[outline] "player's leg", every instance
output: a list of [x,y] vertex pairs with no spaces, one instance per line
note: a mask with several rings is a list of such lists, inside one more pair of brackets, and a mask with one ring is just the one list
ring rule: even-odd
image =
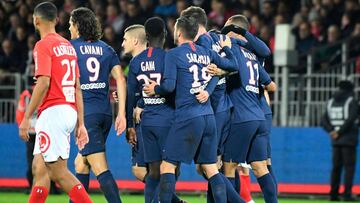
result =
[[217,147],[218,143],[216,133],[215,119],[213,115],[208,115],[203,117],[205,124],[205,128],[202,137],[201,141],[194,159],[196,163],[200,163],[207,177],[209,183],[211,187],[211,189],[215,202],[243,202],[238,194],[232,185],[223,174],[219,173],[219,171],[216,163],[217,161]]
[[160,179],[160,165],[162,158],[162,151],[164,148],[165,142],[169,132],[170,127],[151,126],[147,126],[141,125],[143,143],[144,155],[144,159],[148,166],[148,173],[145,180],[145,188],[144,192],[145,196],[145,203],[149,203],[153,202],[154,197],[158,196],[158,190]]
[[175,171],[180,162],[191,163],[196,153],[198,147],[201,140],[201,136],[205,125],[204,119],[201,117],[197,117],[184,121],[176,122],[172,125],[168,135],[164,149],[163,158],[160,168],[160,202],[170,203],[175,192],[176,176]]
[[102,114],[92,114],[85,117],[85,125],[88,131],[89,138],[89,142],[84,149],[79,152],[86,157],[91,169],[96,177],[100,185],[100,187],[104,195],[108,202],[121,202],[118,187],[114,178],[111,172],[108,167],[105,151],[107,137],[111,128],[112,124],[112,117],[108,115]]
[[247,202],[252,202],[251,192],[250,187],[250,169],[246,167],[245,166],[245,165],[240,164],[239,168],[238,166],[238,170],[240,177],[240,181],[241,185],[240,190],[240,196]]
[[333,153],[332,158],[333,165],[331,175],[331,181],[330,200],[333,201],[338,201],[339,199],[339,188],[341,179],[341,175],[343,163],[341,149],[341,147],[332,146]]
[[34,155],[33,156],[35,141],[36,134],[34,133],[29,133],[29,136],[30,138],[28,142],[26,142],[26,151],[27,165],[27,169],[26,176],[28,181],[29,187],[29,192],[31,192],[31,190],[33,182],[33,178],[32,167]]
[[171,203],[172,197],[175,192],[176,179],[175,172],[177,165],[176,163],[172,163],[167,161],[162,161],[160,168],[160,175],[161,173],[160,180],[160,191],[159,196],[160,198],[160,202],[165,203]]
[[75,165],[76,178],[80,181],[86,190],[87,192],[89,188],[90,172],[90,166],[85,156],[84,158],[80,153],[78,153],[74,161]]
[[132,158],[131,156],[132,164],[132,174],[140,181],[145,183],[145,179],[147,175],[148,172],[148,168],[146,162],[145,164],[144,155],[143,139],[142,136],[141,125],[139,124],[134,127],[136,127],[137,143],[136,145],[132,147]]
[[46,162],[46,166],[51,179],[58,184],[59,184],[64,191],[67,192],[71,200],[75,203],[85,203],[92,202],[85,189],[82,185],[79,180],[77,180],[75,176],[68,170],[67,165],[67,160],[65,159],[59,158],[57,161],[53,162]]
[[224,167],[223,165],[225,175],[234,186],[236,189],[235,178],[237,171],[238,163],[245,163],[251,143],[255,135],[259,125],[258,123],[253,121],[238,123],[232,123],[230,129],[230,133],[224,145],[225,150],[224,151],[223,162],[224,160]]
[[[76,157],[74,162],[75,166],[76,177],[81,183],[84,187],[87,192],[89,188],[90,174],[90,166],[85,156],[84,158],[79,152]],[[72,203],[71,199],[68,203]]]
[[133,165],[131,171],[132,169],[132,173],[136,179],[142,182],[145,182],[146,174],[147,176],[148,171],[147,167],[143,166],[139,166],[136,164],[137,165]]
[[119,190],[115,180],[112,174],[108,168],[105,152],[100,152],[92,154],[86,156],[86,158],[91,167],[91,169],[96,177],[100,185],[100,187],[104,195],[108,202],[121,202],[119,194]]
[[70,148],[70,133],[74,130],[77,120],[77,112],[71,107],[67,105],[57,105],[49,108],[43,111],[39,118],[41,121],[41,117],[45,118],[46,122],[42,122],[38,129],[40,130],[38,135],[41,142],[40,149],[41,153],[46,165],[50,178],[60,185],[63,190],[69,194],[70,198],[74,203],[83,202],[92,202],[85,189],[72,173],[67,169],[67,159],[69,158]]
[[277,203],[277,199],[276,186],[271,175],[268,170],[267,165],[267,148],[268,138],[265,125],[265,121],[258,121],[260,125],[259,126],[257,133],[250,147],[248,158],[248,161],[251,165],[253,172],[257,179],[262,191],[266,203]]
[[48,195],[50,188],[50,178],[48,174],[46,166],[41,154],[35,154],[33,160],[32,165],[33,181],[31,193],[29,199],[29,203],[44,203]]
[[274,182],[276,186],[276,193],[278,193],[278,186],[277,182],[276,177],[272,168],[271,157],[271,145],[270,138],[272,126],[272,114],[267,114],[265,115],[266,123],[267,136],[268,141],[267,152],[268,156],[267,163],[267,167],[269,171],[269,172],[272,176]]

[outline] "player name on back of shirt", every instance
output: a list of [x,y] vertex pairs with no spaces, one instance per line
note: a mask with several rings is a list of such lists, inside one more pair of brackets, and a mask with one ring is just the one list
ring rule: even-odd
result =
[[155,71],[155,62],[153,61],[145,61],[141,62],[141,70],[145,72],[148,71]]
[[79,47],[80,49],[81,54],[86,55],[84,54],[97,55],[103,55],[103,51],[102,47],[98,46],[87,45],[83,45]]
[[187,53],[186,56],[187,57],[189,61],[187,62],[192,63],[201,63],[199,64],[209,65],[210,63],[210,57],[206,55],[198,55],[194,53]]
[[66,55],[72,56],[76,56],[76,52],[74,48],[69,44],[66,43],[62,43],[58,46],[53,47],[53,50],[56,56],[58,57]]
[[245,58],[246,58],[253,61],[257,61],[257,59],[256,55],[252,53],[247,51],[248,50],[241,49],[242,52]]

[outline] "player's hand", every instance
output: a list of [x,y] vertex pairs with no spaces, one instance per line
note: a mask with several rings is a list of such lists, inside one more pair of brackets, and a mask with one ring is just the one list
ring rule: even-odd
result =
[[128,128],[127,130],[126,137],[127,141],[131,146],[135,146],[137,142],[136,132],[135,128]]
[[198,94],[196,94],[196,98],[200,103],[204,103],[207,102],[207,101],[209,97],[209,93],[205,90],[200,90]]
[[120,102],[119,101],[117,93],[117,91],[113,91],[112,94],[113,98],[116,103]]
[[79,150],[82,150],[89,141],[89,139],[87,131],[84,125],[79,125],[77,128],[75,136],[76,138],[76,143],[78,146]]
[[336,140],[339,136],[338,132],[337,131],[334,131],[330,132],[330,134],[333,140]]
[[25,141],[29,141],[29,136],[28,132],[30,127],[30,119],[24,118],[21,123],[19,127],[19,135],[21,139]]
[[141,115],[143,111],[143,109],[139,107],[136,107],[134,110],[133,114],[134,122],[137,124],[139,124],[141,120]]
[[227,47],[231,48],[232,44],[230,38],[228,36],[224,35],[220,35],[220,46],[223,47],[227,46]]
[[118,114],[117,118],[116,116],[115,125],[115,129],[117,133],[117,136],[119,136],[123,133],[126,128],[126,119],[124,114]]
[[218,66],[214,64],[210,64],[206,67],[207,71],[206,71],[209,75],[214,76],[222,76],[227,74],[227,72],[217,67]]
[[158,85],[155,81],[151,80],[149,80],[149,84],[146,84],[143,89],[143,90],[148,96],[152,96],[155,95],[155,86]]

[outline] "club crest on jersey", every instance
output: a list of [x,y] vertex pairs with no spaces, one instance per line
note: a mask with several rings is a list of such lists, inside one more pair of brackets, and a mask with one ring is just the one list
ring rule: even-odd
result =
[[39,136],[38,140],[39,138],[40,149],[41,153],[45,153],[49,148],[50,144],[50,138],[45,132],[41,131],[40,133],[39,131]]

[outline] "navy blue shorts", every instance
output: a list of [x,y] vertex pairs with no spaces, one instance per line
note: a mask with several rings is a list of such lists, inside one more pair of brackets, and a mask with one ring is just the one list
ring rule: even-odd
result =
[[217,140],[218,146],[217,151],[217,155],[223,155],[224,151],[224,144],[230,132],[231,119],[231,115],[230,108],[229,110],[221,112],[215,114],[216,125],[217,133]]
[[178,164],[182,162],[190,164],[194,160],[196,164],[211,164],[216,163],[217,159],[216,153],[217,149],[216,123],[215,120],[214,115],[206,115],[197,117],[184,121],[178,122],[174,122],[169,132],[165,147],[163,160],[174,164]]
[[146,167],[147,166],[144,159],[144,151],[143,144],[142,131],[140,125],[136,125],[135,128],[136,128],[137,144],[133,147],[132,148],[132,156],[131,158],[132,162],[132,166]]
[[145,163],[148,163],[162,160],[162,154],[164,147],[170,128],[170,126],[168,127],[152,126],[145,126],[141,125],[142,135],[143,140],[144,156]]
[[272,124],[272,114],[266,114],[265,117],[266,121],[265,119],[266,124],[268,144],[267,151],[268,158],[271,158],[271,146],[270,139]]
[[223,158],[224,162],[246,163],[244,162],[250,163],[256,161],[262,161],[267,159],[267,146],[268,138],[266,128],[266,121],[247,121],[249,122],[237,123],[232,123],[229,136],[225,143],[225,148]]
[[89,141],[85,146],[79,153],[84,156],[100,152],[105,152],[105,145],[110,129],[112,125],[112,116],[104,114],[91,114],[84,117],[85,126],[87,130],[89,138]]

